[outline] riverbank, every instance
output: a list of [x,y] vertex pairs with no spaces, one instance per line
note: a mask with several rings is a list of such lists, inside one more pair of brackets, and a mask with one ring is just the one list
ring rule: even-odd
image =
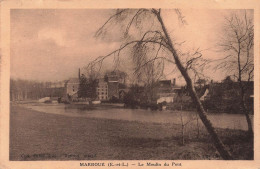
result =
[[[15,105],[11,105],[10,122],[10,160],[102,160],[158,160],[162,159],[175,160],[180,159],[184,160],[207,159],[220,159],[205,129],[200,129],[200,135],[197,139],[197,129],[191,130],[185,133],[185,145],[181,145],[181,126],[172,124],[151,123],[141,122],[132,122],[121,120],[100,119],[81,117],[70,117],[53,114],[47,114]],[[223,141],[229,148],[235,159],[253,159],[253,146],[251,142],[247,140],[245,131],[236,130],[218,129],[218,133]]]
[[[37,100],[28,100],[24,101],[11,101],[11,104],[14,105],[29,105],[27,104],[36,105],[58,105],[56,104],[63,105],[67,105],[67,107],[72,108],[76,108],[88,110],[98,109],[117,108],[125,108],[135,110],[137,109],[146,110],[162,111],[162,109],[158,108],[161,106],[156,105],[156,104],[151,106],[153,107],[152,109],[150,104],[149,106],[146,105],[136,105],[132,107],[123,103],[116,103],[102,102],[99,104],[89,104],[89,102],[72,102],[67,104],[63,103],[41,103]],[[164,110],[173,111],[187,111],[185,112],[193,111],[193,112],[197,110],[194,108],[183,107],[183,105],[181,109],[180,104],[176,104],[180,106],[178,107],[174,106],[171,104],[170,104],[166,106]],[[206,109],[206,112],[210,114],[224,114],[238,114],[245,115],[242,113],[232,113],[228,111],[222,111],[210,110]],[[251,111],[252,114],[250,114],[251,118],[253,118],[253,114]]]

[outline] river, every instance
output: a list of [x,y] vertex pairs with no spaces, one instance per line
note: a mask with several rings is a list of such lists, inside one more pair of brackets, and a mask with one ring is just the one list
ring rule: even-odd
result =
[[[109,119],[121,120],[134,121],[144,122],[161,123],[168,123],[181,124],[181,118],[184,123],[191,121],[191,124],[196,122],[196,113],[189,111],[172,111],[170,110],[156,111],[140,109],[130,109],[120,108],[101,106],[100,105],[92,107],[87,106],[88,108],[80,106],[76,106],[61,104],[40,104],[24,104],[23,106],[27,107],[27,108],[46,113],[57,114],[66,116],[79,117],[87,117]],[[237,129],[242,130],[247,130],[247,123],[244,115],[240,114],[236,114],[218,113],[219,114],[208,113],[208,116],[212,123],[214,127],[221,128]],[[201,125],[201,121],[199,120]],[[253,116],[250,117],[253,118]]]

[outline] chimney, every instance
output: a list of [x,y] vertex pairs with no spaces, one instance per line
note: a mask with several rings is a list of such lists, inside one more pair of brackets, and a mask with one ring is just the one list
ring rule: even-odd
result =
[[172,84],[174,87],[176,84],[176,78],[174,78]]
[[78,77],[80,80],[80,69],[79,67]]

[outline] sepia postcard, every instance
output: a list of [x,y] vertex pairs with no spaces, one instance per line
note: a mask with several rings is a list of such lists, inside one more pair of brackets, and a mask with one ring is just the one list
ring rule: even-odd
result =
[[160,1],[152,0],[134,1],[122,0],[100,1],[80,0],[34,0],[12,0],[8,1],[0,1],[1,25],[0,62],[1,67],[0,74],[0,111],[0,169],[79,168],[234,168],[260,169],[259,145],[259,71],[260,4],[257,0],[239,1],[210,0],[188,1],[166,0]]

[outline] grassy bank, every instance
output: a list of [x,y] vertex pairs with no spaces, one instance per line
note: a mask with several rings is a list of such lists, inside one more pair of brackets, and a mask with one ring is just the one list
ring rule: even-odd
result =
[[[49,114],[27,109],[19,106],[11,106],[10,121],[10,160],[80,160],[84,159],[91,160],[136,160],[183,159],[220,159],[205,129],[201,129],[199,138],[197,138],[197,130],[189,130],[185,135],[185,145],[181,145],[181,126],[172,124],[145,123],[137,122],[131,122],[119,120],[96,119],[90,118],[68,117],[60,115]],[[247,140],[245,132],[241,131],[217,129],[218,133],[236,159],[253,159],[253,146],[251,142]]]

